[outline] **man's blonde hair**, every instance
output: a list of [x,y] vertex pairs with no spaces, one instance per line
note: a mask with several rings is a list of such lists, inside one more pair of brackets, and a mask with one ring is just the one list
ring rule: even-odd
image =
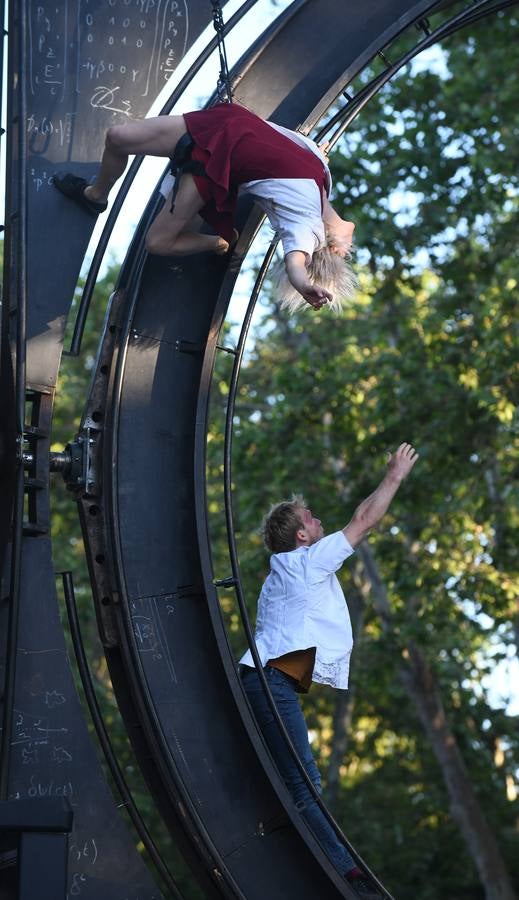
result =
[[297,538],[297,532],[302,525],[301,512],[306,506],[303,496],[294,495],[290,501],[282,501],[273,506],[263,520],[261,531],[265,545],[269,551],[273,553],[288,552],[296,548]]

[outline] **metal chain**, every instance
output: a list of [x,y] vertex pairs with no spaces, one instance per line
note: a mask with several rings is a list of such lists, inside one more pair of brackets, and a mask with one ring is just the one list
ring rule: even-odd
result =
[[213,9],[213,22],[217,37],[218,48],[220,61],[220,70],[217,82],[216,93],[220,102],[232,103],[232,92],[224,38],[224,23],[220,0],[211,0],[211,4]]

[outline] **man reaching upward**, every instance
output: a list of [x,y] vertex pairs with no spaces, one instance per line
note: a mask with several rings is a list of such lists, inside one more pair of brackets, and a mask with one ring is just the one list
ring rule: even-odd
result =
[[[385,476],[374,492],[358,506],[348,524],[341,530],[325,537],[321,523],[305,505],[301,498],[276,504],[266,518],[263,529],[265,544],[272,553],[271,568],[260,593],[255,638],[261,662],[280,715],[303,764],[316,789],[321,790],[320,775],[309,745],[307,728],[297,694],[308,691],[313,680],[340,689],[347,689],[350,658],[353,642],[349,612],[336,573],[355,548],[382,519],[402,482],[410,473],[419,456],[410,444],[402,443],[390,459]],[[358,867],[345,846],[341,843],[313,797],[286,746],[265,696],[251,653],[247,651],[241,660],[243,684],[259,725],[269,746],[275,762],[298,808],[332,863],[364,900],[380,900],[381,895]]]

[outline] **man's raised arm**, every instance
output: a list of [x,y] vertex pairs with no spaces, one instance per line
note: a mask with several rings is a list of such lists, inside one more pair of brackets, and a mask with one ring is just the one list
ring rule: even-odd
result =
[[357,507],[350,522],[342,530],[352,547],[357,546],[362,540],[380,521],[388,509],[391,502],[402,482],[410,472],[419,457],[412,445],[407,443],[402,443],[394,454],[390,458],[386,475],[374,492]]

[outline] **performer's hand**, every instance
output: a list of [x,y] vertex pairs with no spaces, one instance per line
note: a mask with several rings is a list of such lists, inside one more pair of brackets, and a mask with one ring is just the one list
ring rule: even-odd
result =
[[345,220],[340,220],[335,222],[327,227],[327,244],[332,252],[344,258],[351,248],[355,226],[353,222]]
[[306,265],[306,256],[304,252],[300,251],[291,251],[285,255],[285,263],[288,279],[293,286],[313,308],[319,309],[329,301],[332,300],[332,295],[321,287],[312,284],[308,276]]
[[343,530],[346,537],[352,547],[357,546],[364,538],[381,520],[387,511],[402,482],[407,476],[419,458],[417,452],[410,443],[402,443],[394,454],[389,454],[388,467],[386,474],[376,489],[357,507],[351,520]]
[[389,455],[388,466],[388,473],[393,477],[400,482],[405,479],[419,458],[419,455],[410,443],[402,443],[398,448],[395,453]]
[[309,284],[309,286],[299,291],[307,302],[315,309],[317,310],[333,299],[332,295],[330,293],[316,285]]

